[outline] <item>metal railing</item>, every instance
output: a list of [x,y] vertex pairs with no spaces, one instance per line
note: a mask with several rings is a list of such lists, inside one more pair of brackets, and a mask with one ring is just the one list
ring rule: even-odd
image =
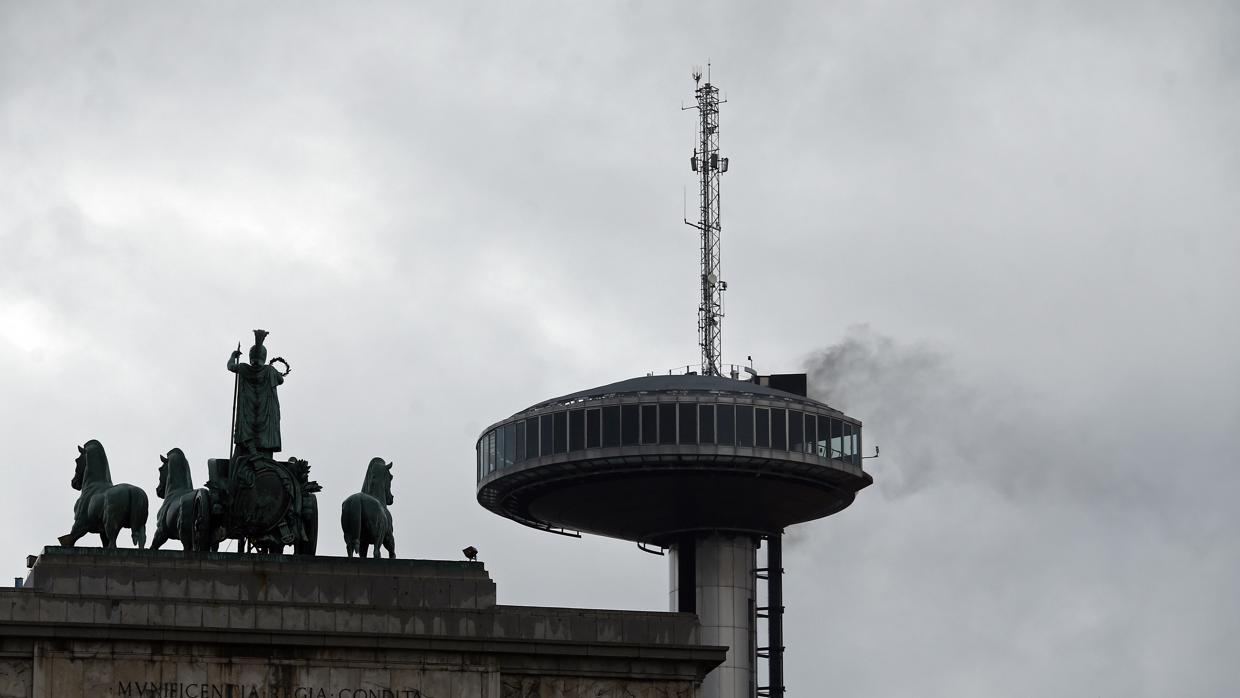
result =
[[[721,377],[728,377],[746,382],[750,382],[757,376],[757,372],[750,366],[739,364],[719,364]],[[666,375],[704,375],[704,368],[707,364],[691,364],[667,369]],[[654,375],[652,372],[647,375]]]

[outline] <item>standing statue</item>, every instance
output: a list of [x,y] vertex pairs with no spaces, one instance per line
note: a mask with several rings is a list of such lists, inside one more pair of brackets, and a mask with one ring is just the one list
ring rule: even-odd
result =
[[159,549],[163,543],[171,539],[180,541],[185,550],[204,550],[214,543],[211,539],[211,512],[210,499],[206,489],[193,488],[189,463],[180,448],[173,448],[166,456],[160,455],[159,482],[155,494],[164,501],[158,510],[151,550]]
[[387,507],[395,501],[391,492],[392,472],[392,463],[384,463],[383,458],[373,458],[369,463],[361,492],[349,496],[342,504],[341,522],[348,556],[352,557],[355,551],[363,558],[367,557],[367,550],[370,545],[374,546],[374,558],[380,558],[380,544],[387,549],[389,558],[395,558],[395,549],[392,518]]
[[[263,343],[268,331],[254,329],[255,343],[249,350],[249,364],[242,364],[238,360],[241,355],[240,346],[232,353],[227,365],[228,370],[236,374],[234,401],[233,454],[243,453],[269,455],[281,451],[280,410],[277,389],[289,372],[288,363],[281,357],[273,358],[270,364],[266,363],[267,351]],[[285,369],[282,373],[274,367],[277,362],[283,364]]]
[[58,538],[62,546],[71,547],[86,533],[99,533],[104,547],[116,548],[120,528],[131,528],[133,543],[139,548],[143,548],[146,542],[145,527],[148,511],[148,500],[144,491],[133,485],[124,483],[113,485],[107,458],[103,447],[99,441],[93,439],[78,448],[79,454],[75,461],[76,469],[71,483],[73,488],[82,492],[74,506],[75,519],[71,532]]

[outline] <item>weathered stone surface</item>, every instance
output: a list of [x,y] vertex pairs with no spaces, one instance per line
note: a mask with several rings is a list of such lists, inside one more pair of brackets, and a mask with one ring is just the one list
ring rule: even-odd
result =
[[695,690],[691,681],[636,681],[613,678],[600,679],[579,677],[514,677],[502,678],[500,698],[692,698]]
[[0,698],[80,698],[99,696],[206,698],[229,695],[262,698],[336,697],[429,698],[523,696],[691,696],[695,683],[725,656],[722,648],[699,647],[696,617],[687,614],[496,606],[495,586],[479,563],[399,560],[342,561],[334,558],[186,554],[181,552],[50,548],[38,559],[26,590],[0,590]]
[[0,658],[0,698],[32,698],[33,693],[32,678],[33,659]]
[[114,550],[95,548],[47,548],[31,574],[31,589],[55,595],[182,600],[226,601],[237,600],[274,603],[315,604],[345,604],[391,608],[443,607],[489,608],[494,606],[494,586],[481,563],[416,560],[369,560],[342,564],[340,558],[247,555],[220,553],[185,554],[178,551]]
[[202,626],[205,628],[229,628],[229,619],[228,608],[221,605],[204,605],[202,608]]

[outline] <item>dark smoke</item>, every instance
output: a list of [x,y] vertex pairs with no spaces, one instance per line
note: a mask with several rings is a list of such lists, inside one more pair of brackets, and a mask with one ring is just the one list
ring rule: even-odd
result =
[[[936,484],[969,482],[983,484],[1010,498],[1072,493],[1094,496],[1115,489],[1112,468],[1091,456],[1105,448],[1093,442],[1103,436],[1081,429],[1080,422],[1050,399],[1004,377],[983,376],[970,372],[946,352],[921,344],[906,344],[861,326],[852,328],[842,341],[807,359],[810,395],[862,420],[865,454],[872,455],[875,444],[881,448],[881,458],[864,461],[880,492],[891,498],[910,496]],[[1122,489],[1140,482],[1140,478],[1118,486]]]

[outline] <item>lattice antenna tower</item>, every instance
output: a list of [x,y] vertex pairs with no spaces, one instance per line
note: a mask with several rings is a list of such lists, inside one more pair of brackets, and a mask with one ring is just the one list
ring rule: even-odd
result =
[[681,110],[696,109],[699,113],[696,145],[691,160],[691,167],[699,178],[699,217],[696,223],[685,219],[685,223],[700,231],[700,288],[698,314],[698,340],[701,351],[703,375],[721,375],[721,321],[724,316],[723,295],[727,288],[727,283],[720,279],[721,264],[720,251],[720,175],[728,171],[728,159],[719,155],[719,105],[727,101],[721,100],[718,88],[710,82],[708,63],[705,84],[701,69],[693,69],[696,104]]

